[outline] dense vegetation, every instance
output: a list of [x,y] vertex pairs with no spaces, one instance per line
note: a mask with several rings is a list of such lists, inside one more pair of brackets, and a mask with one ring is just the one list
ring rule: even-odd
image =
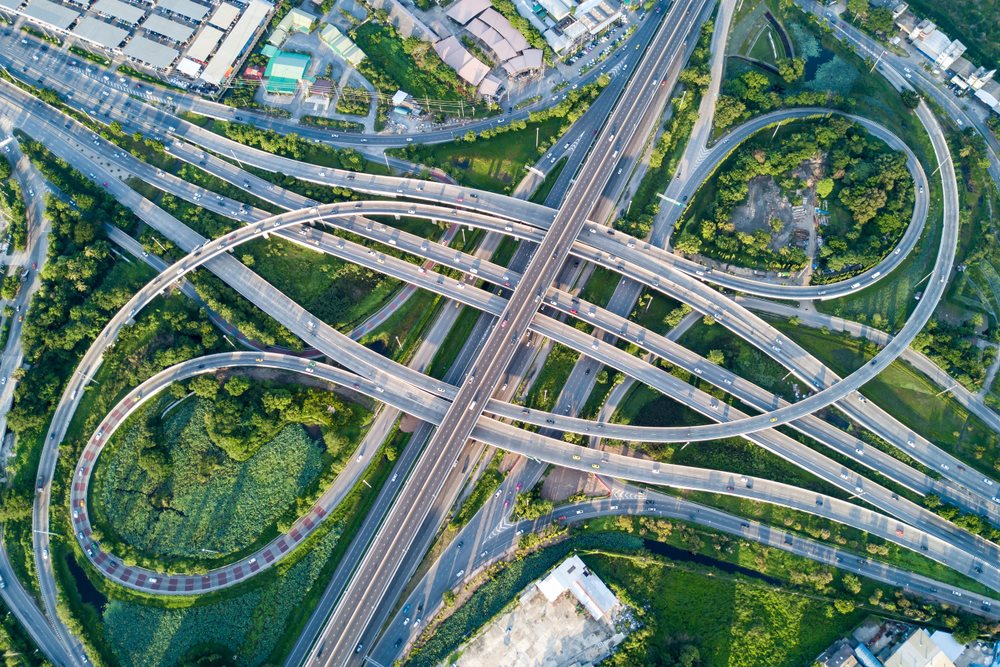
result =
[[459,78],[456,71],[445,64],[433,49],[431,44],[415,37],[403,38],[391,24],[383,10],[375,10],[373,19],[350,31],[350,37],[368,57],[357,68],[381,93],[391,95],[401,88],[418,100],[457,100],[462,98],[473,99],[474,89]]
[[[76,208],[52,196],[47,198],[46,207],[51,224],[47,261],[41,275],[40,286],[30,305],[22,333],[25,359],[32,369],[24,374],[15,391],[14,405],[7,417],[8,426],[20,439],[30,432],[43,429],[78,358],[110,317],[126,303],[138,285],[122,281],[126,276],[117,270],[102,225],[106,220],[128,228],[134,221],[130,213],[101,191],[87,186],[84,178],[33,140],[22,138],[22,147],[50,181],[62,190],[75,193]],[[17,466],[29,463],[18,458]]]
[[0,657],[2,657],[4,667],[33,667],[48,664],[40,654],[38,654],[28,634],[21,626],[2,600],[0,600]]
[[609,81],[605,76],[593,84],[566,94],[566,99],[544,110],[531,113],[528,118],[487,129],[478,134],[468,131],[460,141],[429,145],[413,144],[391,152],[408,160],[430,167],[438,167],[451,175],[459,182],[475,187],[504,192],[510,192],[521,178],[525,167],[531,165],[552,146],[579,117],[583,115]]
[[905,155],[893,151],[855,122],[836,116],[824,119],[804,121],[785,128],[780,140],[771,146],[771,133],[765,130],[729,157],[700,196],[710,193],[713,197],[706,209],[692,205],[674,247],[685,252],[698,253],[730,263],[769,270],[800,270],[808,260],[802,248],[785,245],[776,248],[771,234],[781,232],[784,226],[780,220],[772,220],[771,231],[759,228],[752,232],[737,229],[733,214],[737,207],[746,203],[753,179],[770,178],[777,182],[785,198],[801,204],[806,190],[815,191],[819,203],[827,199],[844,207],[838,211],[831,206],[830,222],[821,230],[824,242],[817,255],[821,271],[819,281],[873,266],[892,248],[906,229],[913,203],[913,181],[906,167]]
[[652,228],[653,222],[660,209],[660,200],[658,196],[674,172],[690,131],[697,119],[700,100],[710,80],[708,64],[709,48],[714,25],[714,21],[706,21],[699,34],[698,41],[686,67],[678,76],[685,90],[674,95],[671,101],[670,115],[660,136],[655,143],[649,159],[649,166],[638,187],[626,214],[614,221],[615,228],[639,238],[647,238]]
[[25,250],[27,241],[27,228],[26,207],[19,183],[13,178],[10,164],[5,159],[0,159],[0,211],[8,223],[6,233],[10,240],[10,249],[15,250]]
[[[314,492],[324,470],[330,469],[323,482],[329,481],[343,465],[363,418],[360,409],[325,391],[277,387],[249,381],[243,376],[228,377],[221,390],[215,377],[198,376],[172,393],[193,392],[197,398],[184,401],[163,416],[165,404],[153,404],[136,416],[117,434],[98,467],[93,494],[97,527],[106,536],[114,536],[114,547],[105,539],[106,546],[128,562],[146,562],[145,556],[163,559],[173,567],[206,568],[204,563],[258,545],[292,523],[300,510],[297,500]],[[309,436],[302,426],[319,427],[322,440]]]
[[[606,663],[612,665],[685,665],[693,667],[774,667],[806,665],[816,654],[871,612],[946,627],[965,640],[983,631],[995,631],[971,617],[957,615],[951,610],[910,597],[903,592],[773,548],[674,521],[622,516],[595,520],[573,530],[569,537],[534,553],[519,552],[512,561],[495,564],[466,587],[476,591],[444,620],[432,620],[417,642],[409,663],[417,666],[439,664],[488,621],[516,599],[521,590],[570,553],[576,552],[616,593],[635,616],[621,621],[630,634]],[[682,550],[677,559],[654,554],[658,542]],[[700,555],[716,562],[696,563],[682,552]]]

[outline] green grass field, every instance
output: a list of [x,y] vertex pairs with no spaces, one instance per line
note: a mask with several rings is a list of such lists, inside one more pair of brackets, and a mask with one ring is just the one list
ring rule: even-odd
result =
[[[205,427],[204,411],[212,408],[210,403],[190,398],[174,409],[162,422],[154,415],[151,426],[146,419],[163,408],[154,403],[149,410],[131,420],[99,462],[92,502],[98,509],[94,517],[138,550],[151,556],[209,558],[241,552],[277,535],[277,521],[295,507],[295,500],[314,482],[333,457],[300,426],[287,426],[246,461],[238,462],[229,458],[213,444]],[[156,446],[156,441],[168,442],[169,473],[161,479],[159,472],[150,473],[143,450]]]
[[410,152],[409,159],[431,167],[443,168],[461,183],[473,187],[498,192],[509,192],[526,173],[526,166],[533,165],[539,156],[536,147],[536,133],[540,144],[544,144],[565,122],[565,118],[553,117],[536,123],[529,123],[524,129],[508,131],[487,139],[480,138],[472,142],[462,140],[420,147]]
[[240,257],[252,256],[251,268],[284,293],[328,324],[342,330],[349,329],[377,310],[401,286],[398,280],[385,277],[324,253],[319,253],[293,243],[274,238],[270,240],[256,239],[245,244],[240,249]]
[[844,634],[865,615],[858,610],[844,616],[835,610],[831,599],[817,599],[755,582],[735,579],[713,573],[688,571],[661,559],[635,559],[625,556],[595,554],[584,556],[585,561],[602,579],[634,600],[646,604],[644,616],[653,619],[654,632],[647,640],[646,657],[668,652],[679,643],[697,646],[703,667],[798,667],[806,665],[835,639]]
[[[897,361],[861,389],[862,393],[899,420],[950,453],[987,474],[996,475],[1000,464],[1000,437],[934,384],[904,363]],[[792,327],[779,322],[775,324],[842,377],[862,365],[871,357],[861,351],[860,342],[854,339],[838,339],[804,327]]]
[[579,356],[578,352],[554,342],[552,348],[544,365],[532,384],[525,401],[525,405],[532,408],[543,410],[551,410],[555,403]]

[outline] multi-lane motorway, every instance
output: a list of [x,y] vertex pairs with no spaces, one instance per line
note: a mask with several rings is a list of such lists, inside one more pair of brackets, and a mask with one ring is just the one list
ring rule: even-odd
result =
[[[653,43],[623,90],[568,191],[567,205],[558,210],[447,184],[356,174],[307,165],[243,147],[123,96],[110,114],[133,126],[159,129],[184,138],[169,145],[172,153],[271,201],[278,199],[292,212],[264,220],[254,210],[242,216],[248,227],[208,242],[138,196],[113,177],[103,141],[68,142],[54,151],[99,180],[111,176],[110,191],[190,254],[160,275],[118,314],[88,352],[58,407],[43,454],[36,511],[36,554],[43,594],[52,575],[37,554],[47,548],[49,487],[59,443],[78,402],[81,384],[96,371],[106,347],[134,312],[187,272],[204,265],[309,343],[356,373],[340,379],[439,425],[346,588],[312,657],[324,664],[341,664],[362,652],[356,643],[388,600],[384,598],[442,489],[453,478],[452,469],[469,437],[567,467],[595,470],[633,480],[740,495],[789,505],[862,527],[947,563],[997,588],[994,548],[858,476],[842,476],[816,453],[810,453],[772,429],[786,422],[845,454],[854,445],[855,459],[921,493],[936,492],[972,509],[996,512],[994,482],[947,464],[953,460],[929,443],[855,399],[857,389],[899,355],[925,323],[944,290],[951,269],[958,223],[954,171],[939,128],[926,107],[916,111],[929,133],[939,163],[944,194],[944,233],[929,288],[908,322],[872,362],[842,381],[743,307],[704,285],[703,279],[756,295],[790,299],[832,298],[878,280],[902,260],[919,237],[926,214],[926,199],[918,196],[912,223],[899,247],[879,265],[848,284],[810,288],[774,286],[712,274],[663,250],[600,227],[614,208],[622,179],[614,178],[616,165],[633,158],[632,137],[645,137],[657,121],[687,47],[686,16],[702,14],[704,1],[675,4],[663,24],[645,34]],[[372,355],[314,318],[227,254],[236,244],[265,233],[280,234],[498,315],[466,377],[457,388]],[[714,423],[682,429],[638,430],[519,410],[490,400],[523,335],[531,329],[626,372],[697,409]],[[608,312],[550,287],[565,258],[570,255],[605,266],[696,307],[766,352],[819,392],[787,405],[751,384]],[[726,474],[662,466],[575,448],[479,415],[483,410],[520,421],[613,437],[619,427],[628,438],[676,441],[743,435],[813,471],[838,486],[865,493],[867,501],[910,524],[903,530],[883,515],[858,513],[858,506],[761,481],[748,491]],[[532,259],[520,273],[451,253],[437,244],[416,242],[358,216],[415,215],[510,233],[534,244]],[[590,322],[611,336],[634,337],[640,346],[696,374],[761,412],[756,416],[740,413],[605,342],[536,312],[541,307]],[[202,149],[209,149],[266,169],[383,196],[428,203],[370,202],[319,207],[256,179]],[[870,449],[811,415],[831,403],[956,483],[932,479]],[[467,272],[468,280],[455,281],[331,234],[293,227],[316,222],[408,250],[414,255]],[[73,126],[44,105],[26,103],[17,122],[48,143]],[[693,190],[709,169],[755,128],[748,125],[694,163],[683,184]],[[124,583],[178,593],[189,583],[138,572]],[[262,562],[231,564],[205,586],[217,587],[252,574]],[[113,98],[96,79],[73,90],[79,100]],[[73,502],[84,500],[92,459],[83,458]],[[485,293],[472,282],[481,279],[509,288],[505,295]],[[911,171],[922,193],[927,179],[909,151]],[[280,538],[260,556],[265,564],[280,557]],[[868,128],[899,150],[908,150],[883,128]],[[105,572],[114,559],[86,541]],[[158,174],[167,186],[192,193],[195,187]],[[133,406],[126,405],[105,422],[113,429]],[[103,434],[96,434],[85,454],[97,455]],[[309,527],[323,515],[306,515],[299,525]],[[755,120],[757,130],[784,117]],[[4,88],[1,94],[13,100],[24,94]],[[145,168],[134,160],[124,168],[139,172]],[[309,360],[289,360],[304,371]],[[2,57],[17,60],[19,46]]]

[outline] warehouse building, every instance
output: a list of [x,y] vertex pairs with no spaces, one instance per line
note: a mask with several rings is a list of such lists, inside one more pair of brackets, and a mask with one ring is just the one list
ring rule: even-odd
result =
[[142,64],[159,71],[165,71],[172,65],[179,55],[178,50],[147,38],[141,35],[134,35],[122,52],[128,57]]
[[186,43],[194,32],[195,28],[191,26],[169,19],[157,14],[153,14],[146,19],[142,26],[146,31],[168,39],[179,44]]
[[590,571],[578,556],[574,555],[566,559],[543,579],[535,584],[550,603],[566,592],[571,593],[576,599],[590,614],[597,621],[606,620],[610,622],[612,613],[621,605],[617,598],[598,576]]
[[71,33],[79,38],[103,48],[116,51],[129,35],[129,31],[107,23],[93,16],[86,16],[77,23]]
[[275,46],[280,47],[292,32],[309,33],[316,18],[315,16],[296,7],[290,10],[282,19],[278,24],[268,39],[269,43]]
[[327,46],[339,57],[356,67],[366,58],[366,54],[336,27],[330,24],[326,24],[320,32],[319,36],[322,42]]
[[209,57],[221,40],[225,32],[210,25],[206,25],[192,42],[189,47],[186,53],[186,58],[202,63],[206,63]]
[[208,22],[212,25],[224,31],[229,29],[240,14],[240,10],[232,4],[222,2],[214,11]]
[[91,7],[91,11],[108,18],[114,19],[128,25],[133,26],[137,24],[146,14],[146,10],[135,5],[128,4],[119,0],[99,0]]
[[79,12],[49,0],[30,0],[22,11],[23,15],[36,22],[59,31],[66,32],[81,15]]
[[189,0],[159,0],[156,5],[157,8],[164,11],[169,14],[175,14],[181,16],[197,23],[200,22],[209,11],[209,7]]
[[269,94],[294,95],[298,87],[299,82],[303,80],[310,63],[310,57],[306,54],[278,51],[268,62],[263,76],[265,89]]
[[249,4],[240,17],[236,24],[222,42],[215,53],[211,58],[200,76],[201,80],[211,85],[217,86],[230,77],[238,62],[255,40],[260,30],[273,8],[271,4],[262,0],[250,0]]

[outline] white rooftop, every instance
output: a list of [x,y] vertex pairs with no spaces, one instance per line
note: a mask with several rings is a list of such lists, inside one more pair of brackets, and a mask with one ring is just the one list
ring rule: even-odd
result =
[[209,19],[209,23],[223,30],[228,29],[240,14],[240,10],[234,5],[222,2],[215,10]]
[[142,27],[150,31],[179,43],[184,43],[190,38],[194,31],[193,27],[169,19],[157,14],[153,14],[147,18]]
[[91,8],[91,10],[110,17],[117,19],[129,24],[134,25],[146,14],[145,9],[117,0],[98,0]]
[[0,7],[2,7],[13,10],[17,10],[23,2],[23,0],[0,0]]
[[30,0],[26,7],[22,10],[24,15],[40,22],[62,30],[67,30],[72,23],[81,16],[79,12],[48,0]]
[[189,47],[186,53],[187,57],[198,61],[205,62],[224,35],[223,31],[210,25],[206,25],[192,42]]
[[568,590],[587,610],[596,621],[604,618],[619,605],[617,598],[598,576],[589,571],[581,559],[575,555],[566,559],[543,579],[535,584],[550,603]]
[[125,39],[129,35],[128,31],[105,22],[93,16],[86,16],[76,24],[72,32],[75,36],[105,48],[113,49],[118,47]]
[[229,71],[252,39],[272,8],[271,4],[262,0],[250,0],[249,4],[237,23],[224,40],[201,74],[201,79],[213,85],[217,85],[228,76]]
[[170,66],[179,54],[176,49],[166,46],[140,35],[134,35],[123,50],[125,55],[142,62],[157,69],[164,69]]
[[934,642],[924,629],[919,628],[904,642],[898,646],[889,658],[883,661],[884,667],[955,667],[954,662],[948,658],[938,645]]
[[159,0],[156,5],[157,7],[186,17],[195,21],[199,21],[209,12],[209,7],[189,0]]

